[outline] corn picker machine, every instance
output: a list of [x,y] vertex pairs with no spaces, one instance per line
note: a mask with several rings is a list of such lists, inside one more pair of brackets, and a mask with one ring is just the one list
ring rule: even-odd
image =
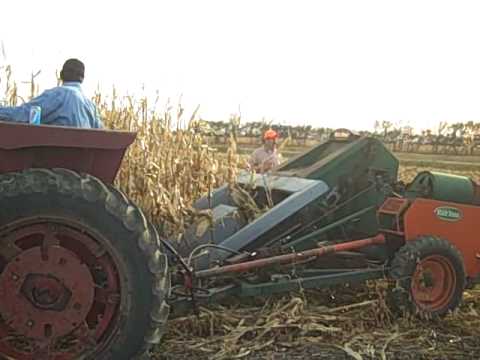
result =
[[[142,358],[153,344],[160,342],[168,316],[194,311],[196,307],[234,297],[258,296],[384,278],[397,281],[392,293],[395,304],[424,316],[441,316],[458,307],[464,288],[478,282],[480,271],[480,243],[474,230],[480,218],[480,188],[468,178],[424,171],[406,186],[397,181],[398,161],[378,140],[339,130],[330,139],[282,165],[267,175],[240,174],[237,187],[224,186],[196,202],[194,207],[211,213],[209,228],[202,232],[193,224],[180,240],[164,238],[160,227],[151,224],[138,207],[112,185],[125,151],[135,138],[135,133],[0,123],[0,358],[5,359],[32,360],[111,359],[119,360]],[[252,220],[238,196],[248,194],[258,208],[269,209]]]

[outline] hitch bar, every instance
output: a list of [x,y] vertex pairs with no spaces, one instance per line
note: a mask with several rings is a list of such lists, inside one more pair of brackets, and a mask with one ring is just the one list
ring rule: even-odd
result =
[[383,234],[379,234],[374,237],[357,240],[341,243],[329,245],[305,251],[259,259],[235,264],[217,267],[196,272],[194,276],[198,279],[207,278],[230,273],[240,273],[273,265],[280,264],[296,263],[313,257],[317,257],[342,251],[352,250],[362,248],[369,245],[385,243],[385,237]]

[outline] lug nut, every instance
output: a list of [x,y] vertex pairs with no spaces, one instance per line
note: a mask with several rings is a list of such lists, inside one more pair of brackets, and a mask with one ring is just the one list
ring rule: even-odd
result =
[[31,320],[28,320],[27,325],[28,327],[32,328],[34,324],[35,323]]
[[14,273],[13,272],[11,276],[14,281],[18,281],[19,277],[17,274]]

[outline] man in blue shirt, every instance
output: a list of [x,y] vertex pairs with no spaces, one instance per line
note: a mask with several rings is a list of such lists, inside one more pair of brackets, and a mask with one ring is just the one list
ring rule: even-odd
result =
[[103,128],[98,111],[94,103],[83,94],[81,87],[84,77],[85,68],[83,63],[76,59],[69,59],[65,63],[60,74],[62,82],[62,86],[47,90],[37,97],[26,103],[20,106],[14,107],[0,107],[0,120],[11,121],[25,123],[29,123],[30,110],[32,106],[40,106],[41,110],[41,124],[64,126],[68,126],[80,128]]

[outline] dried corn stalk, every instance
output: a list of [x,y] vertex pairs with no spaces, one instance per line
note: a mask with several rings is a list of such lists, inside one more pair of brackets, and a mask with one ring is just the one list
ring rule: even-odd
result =
[[158,106],[150,107],[146,98],[136,101],[130,97],[121,102],[114,92],[111,101],[106,101],[100,93],[96,95],[95,100],[105,122],[109,128],[122,129],[138,132],[137,140],[128,150],[117,179],[117,184],[129,197],[143,208],[153,222],[161,226],[165,236],[182,233],[189,224],[200,221],[202,230],[207,224],[211,224],[211,214],[201,213],[192,209],[192,202],[226,182],[234,183],[240,161],[233,138],[226,154],[220,154],[208,144],[207,137],[203,136],[195,111],[184,127],[180,126],[184,109],[179,106],[174,112],[171,106],[159,112]]

